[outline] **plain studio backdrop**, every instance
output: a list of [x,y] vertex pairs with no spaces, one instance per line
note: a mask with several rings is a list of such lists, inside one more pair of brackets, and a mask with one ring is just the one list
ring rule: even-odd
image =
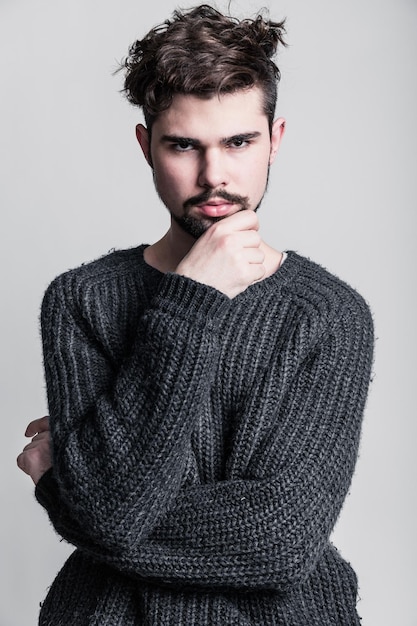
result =
[[[416,415],[414,398],[416,362],[416,298],[414,262],[417,136],[416,58],[417,50],[417,0],[269,0],[271,18],[287,17],[289,48],[278,57],[282,75],[277,113],[287,118],[287,134],[272,170],[269,190],[259,214],[264,238],[278,249],[293,249],[317,261],[358,289],[373,307],[377,338],[373,380],[366,411],[359,460],[350,493],[332,538],[359,576],[361,598],[358,607],[364,626],[416,626],[416,513],[415,480]],[[1,417],[2,421],[0,551],[0,626],[32,626],[37,623],[39,603],[72,548],[59,540],[34,497],[31,480],[18,470],[14,460],[26,441],[22,435],[28,421],[47,413],[39,332],[39,309],[44,289],[57,274],[109,251],[156,240],[168,227],[168,214],[154,194],[151,174],[135,141],[134,128],[142,115],[121,96],[122,74],[112,75],[131,42],[168,17],[177,5],[167,0],[146,3],[130,0],[0,0],[0,48],[1,82],[0,112],[1,292]],[[241,17],[253,15],[261,5],[252,1],[234,0],[230,12]]]

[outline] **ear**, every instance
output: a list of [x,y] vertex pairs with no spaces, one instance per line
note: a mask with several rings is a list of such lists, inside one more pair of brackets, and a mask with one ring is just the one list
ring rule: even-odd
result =
[[136,129],[136,136],[137,140],[140,145],[146,160],[152,168],[152,162],[150,146],[150,139],[148,130],[141,124],[137,124]]
[[275,159],[277,153],[282,139],[285,131],[286,122],[284,118],[279,118],[274,121],[272,128],[271,139],[271,147],[269,161],[270,166]]

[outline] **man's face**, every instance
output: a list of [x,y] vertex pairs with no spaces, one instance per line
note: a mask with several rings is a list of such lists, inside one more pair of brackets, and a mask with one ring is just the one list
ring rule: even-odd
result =
[[262,93],[257,87],[247,90],[208,99],[204,99],[189,95],[176,95],[169,109],[161,113],[153,124],[151,142],[149,146],[147,131],[140,124],[137,129],[137,136],[148,162],[152,165],[156,190],[170,212],[173,219],[185,232],[197,238],[216,221],[243,209],[256,210],[262,199],[267,185],[268,171],[277,151],[284,126],[284,120],[280,119],[274,123],[272,138],[269,132],[268,120],[262,109]]

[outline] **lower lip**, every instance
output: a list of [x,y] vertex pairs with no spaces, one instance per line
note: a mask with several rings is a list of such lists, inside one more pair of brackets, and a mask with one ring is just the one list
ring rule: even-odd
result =
[[201,205],[197,208],[205,215],[209,217],[219,217],[227,215],[231,210],[234,204],[226,203],[227,204],[211,205]]

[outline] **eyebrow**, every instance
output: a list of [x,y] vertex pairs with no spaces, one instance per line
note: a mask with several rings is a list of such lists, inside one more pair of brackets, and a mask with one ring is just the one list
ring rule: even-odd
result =
[[[194,146],[201,146],[202,144],[200,140],[193,138],[184,136],[170,135],[163,135],[161,138],[161,142],[173,143],[186,142]],[[220,140],[221,145],[226,145],[234,141],[239,140],[245,141],[253,139],[258,137],[262,134],[258,131],[253,132],[239,133],[235,135],[229,137],[225,137]]]

